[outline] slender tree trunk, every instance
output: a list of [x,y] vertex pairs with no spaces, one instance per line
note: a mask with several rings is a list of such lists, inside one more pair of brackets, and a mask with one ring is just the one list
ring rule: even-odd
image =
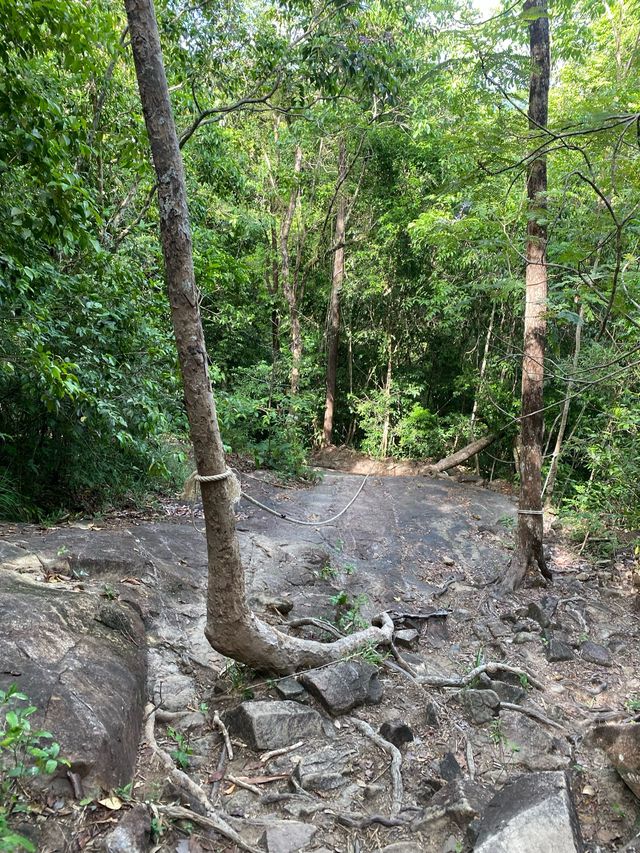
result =
[[[573,376],[567,381],[566,392],[555,445],[549,470],[543,490],[543,494],[545,498],[545,505],[550,507],[556,479],[558,468],[570,407],[573,384]],[[574,375],[578,364],[581,346],[581,336],[584,314],[584,305],[580,305],[579,319],[576,325],[574,354],[572,362]]]
[[392,339],[390,335],[389,339],[388,356],[386,376],[384,389],[385,397],[385,411],[381,442],[381,454],[383,458],[387,456],[389,441],[391,406],[392,363]]
[[[161,233],[167,289],[184,388],[185,403],[197,468],[200,475],[218,475],[227,470],[208,371],[208,363],[193,267],[192,244],[183,167],[171,108],[156,19],[152,0],[125,0],[141,101],[157,178]],[[366,643],[390,643],[394,625],[386,613],[378,618],[379,625],[328,644],[289,637],[256,618],[248,608],[245,593],[245,579],[226,480],[201,483],[209,570],[208,581],[206,636],[214,649],[260,670],[284,673],[320,665],[347,656]]]
[[[540,155],[530,162],[527,171],[528,214],[525,317],[524,322],[524,355],[523,359],[520,467],[520,491],[516,550],[502,585],[506,591],[520,587],[528,571],[538,578],[552,579],[543,554],[543,526],[541,484],[542,445],[544,422],[543,411],[544,353],[546,329],[547,277],[546,247],[547,231],[545,222],[546,212],[547,173],[546,156]],[[528,25],[532,66],[529,93],[529,127],[534,134],[547,125],[550,71],[549,25],[546,0],[526,0],[524,10],[539,13]]]
[[292,395],[296,395],[299,388],[300,366],[302,350],[302,344],[298,300],[295,284],[291,274],[291,268],[289,244],[289,238],[299,194],[299,178],[302,168],[302,147],[297,144],[295,153],[294,168],[294,185],[291,191],[289,203],[282,220],[280,234],[281,276],[284,296],[289,307],[291,334],[292,363],[290,379],[290,389]]
[[337,366],[340,323],[340,296],[344,280],[345,266],[345,225],[346,203],[344,182],[346,178],[347,166],[346,146],[343,137],[340,141],[338,164],[338,180],[340,184],[335,228],[333,269],[327,328],[327,352],[326,397],[323,430],[323,442],[325,446],[332,444],[335,403]]
[[272,346],[272,357],[274,365],[278,358],[280,349],[280,338],[279,334],[280,326],[280,314],[278,306],[279,284],[279,275],[278,252],[277,238],[275,226],[271,225],[271,269],[270,286],[269,290],[271,298],[271,324]]
[[[470,422],[470,436],[473,441],[474,438],[474,432],[479,402],[479,395],[483,387],[488,360],[488,356],[493,329],[496,307],[495,302],[492,307],[492,310],[486,336],[482,360],[480,369],[478,385],[476,391]],[[475,460],[476,473],[480,474],[478,456],[476,453]]]

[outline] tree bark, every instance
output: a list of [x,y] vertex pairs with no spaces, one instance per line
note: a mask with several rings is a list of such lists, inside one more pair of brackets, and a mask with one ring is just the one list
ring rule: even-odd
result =
[[[192,244],[183,167],[164,68],[153,0],[125,0],[140,96],[158,183],[160,224],[166,283],[184,388],[185,405],[198,473],[202,475],[215,475],[227,471],[209,376],[207,358],[193,266]],[[245,579],[235,528],[235,521],[225,481],[201,483],[208,559],[207,638],[214,649],[262,671],[285,673],[324,664],[352,653],[364,644],[391,643],[394,626],[387,614],[382,614],[378,620],[380,627],[372,627],[329,644],[289,637],[257,619],[248,608],[245,592]]]
[[344,187],[347,170],[346,144],[341,137],[338,160],[338,181],[340,185],[334,237],[334,259],[327,328],[327,352],[326,397],[323,430],[323,443],[326,447],[332,444],[335,403],[337,366],[340,324],[340,296],[344,280],[345,264],[346,202]]
[[[545,154],[530,161],[527,171],[528,221],[527,234],[526,293],[524,327],[524,351],[522,373],[522,387],[520,468],[520,492],[516,549],[502,584],[503,590],[514,590],[522,584],[527,573],[531,572],[539,580],[552,578],[543,554],[543,527],[541,483],[542,446],[544,423],[543,411],[544,355],[546,328],[547,278],[546,246],[547,240],[546,216],[547,167]],[[530,130],[535,134],[547,126],[550,73],[549,25],[546,0],[526,0],[524,10],[537,14],[529,24],[531,63],[528,116]]]
[[281,225],[280,234],[281,276],[284,296],[289,307],[292,361],[290,380],[290,386],[291,394],[295,396],[299,390],[300,367],[302,352],[302,342],[298,301],[295,283],[292,278],[289,245],[289,238],[299,194],[299,178],[302,168],[302,147],[297,144],[295,153],[294,168],[294,185],[291,191],[288,207],[284,214]]
[[388,454],[391,408],[392,367],[392,356],[393,352],[392,345],[392,338],[390,335],[389,339],[387,368],[384,391],[386,404],[381,441],[381,455],[384,459]]
[[434,473],[440,473],[463,463],[480,452],[494,442],[499,435],[496,433],[491,433],[476,440],[447,457],[430,466],[430,470]]

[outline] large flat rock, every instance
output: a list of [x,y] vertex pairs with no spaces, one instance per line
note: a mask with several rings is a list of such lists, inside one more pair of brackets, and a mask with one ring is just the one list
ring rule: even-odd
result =
[[563,772],[542,772],[522,776],[504,787],[488,805],[480,821],[474,853],[580,853],[583,849],[579,827],[567,774]]
[[71,762],[71,769],[81,777],[86,792],[122,786],[132,779],[141,729],[146,690],[146,650],[144,628],[135,610],[85,593],[59,590],[52,584],[39,584],[0,569],[0,685],[4,688],[15,682],[38,709],[37,725],[51,732],[61,746],[61,754]]

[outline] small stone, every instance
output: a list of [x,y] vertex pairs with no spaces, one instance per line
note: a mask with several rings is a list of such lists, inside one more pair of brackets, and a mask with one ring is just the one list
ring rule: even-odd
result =
[[531,853],[538,850],[547,853],[578,853],[583,850],[578,822],[567,775],[563,772],[548,772],[525,775],[506,785],[487,806],[477,827],[477,839],[473,848],[475,853]]
[[557,662],[573,660],[575,656],[574,652],[570,645],[557,638],[551,638],[546,646],[547,658],[549,662]]
[[509,629],[503,624],[499,621],[495,620],[487,623],[487,627],[490,632],[494,638],[498,639],[506,636],[511,633]]
[[373,853],[422,853],[423,848],[412,842],[401,841],[388,845],[383,848],[378,848]]
[[458,778],[462,778],[463,774],[462,769],[452,752],[447,752],[439,764],[439,768],[440,776],[447,782],[451,782]]
[[382,724],[379,731],[383,738],[384,738],[399,749],[405,744],[410,743],[414,738],[413,732],[409,726],[400,720],[396,719],[391,721],[387,721]]
[[310,671],[301,676],[301,681],[313,696],[318,699],[329,712],[337,715],[347,713],[354,708],[364,704],[379,704],[382,698],[383,688],[378,676],[378,670],[374,665],[360,661],[341,661],[330,666]]
[[553,596],[543,596],[539,602],[531,602],[528,607],[527,613],[528,617],[534,620],[539,624],[541,628],[545,628],[549,627],[558,605],[558,598]]
[[515,634],[512,642],[515,644],[524,644],[529,642],[533,642],[538,640],[538,635],[527,631],[522,631]]
[[491,721],[499,715],[500,705],[500,700],[497,694],[493,690],[483,689],[469,689],[462,692],[462,702],[469,712],[473,723],[480,725]]
[[322,734],[322,718],[316,711],[291,701],[261,701],[244,702],[224,715],[224,719],[232,734],[240,737],[252,748],[258,750],[268,750],[287,746],[299,740],[305,740]]
[[521,686],[512,684],[498,680],[491,680],[489,686],[498,696],[501,702],[505,702],[514,704],[518,704],[524,700],[527,694],[525,689]]
[[581,645],[580,650],[582,658],[591,663],[603,666],[610,667],[612,663],[611,655],[608,649],[603,646],[591,641],[586,641]]
[[102,849],[107,853],[143,853],[147,852],[151,829],[151,819],[147,808],[142,805],[137,805],[124,814],[115,829],[108,833],[104,839]]
[[275,691],[283,698],[281,699],[296,701],[304,701],[308,694],[302,685],[293,677],[285,677],[275,682]]
[[344,775],[349,762],[356,754],[354,750],[345,750],[339,751],[331,746],[326,746],[313,753],[304,755],[294,770],[294,776],[304,790],[319,791],[330,791],[343,786],[347,780]]
[[394,636],[395,642],[399,645],[409,647],[419,638],[419,632],[414,629],[404,629],[396,632]]
[[453,566],[455,565],[455,561],[452,557],[448,556],[444,556],[442,559],[442,563],[446,566]]
[[432,728],[437,728],[439,725],[439,708],[437,704],[431,700],[426,703],[425,710],[425,720],[427,725]]
[[316,834],[318,828],[311,824],[297,821],[277,821],[266,828],[260,840],[261,846],[270,853],[295,853],[306,847]]

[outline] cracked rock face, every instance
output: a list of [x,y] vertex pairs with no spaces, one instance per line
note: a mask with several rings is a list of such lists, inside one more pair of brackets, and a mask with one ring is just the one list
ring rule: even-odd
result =
[[53,733],[61,748],[61,754],[71,762],[71,771],[80,775],[85,793],[124,785],[132,779],[142,724],[147,674],[145,634],[141,619],[131,607],[109,604],[108,618],[101,599],[78,592],[62,591],[17,578],[13,573],[0,570],[0,662],[0,685],[4,688],[15,682],[37,708],[36,725]]

